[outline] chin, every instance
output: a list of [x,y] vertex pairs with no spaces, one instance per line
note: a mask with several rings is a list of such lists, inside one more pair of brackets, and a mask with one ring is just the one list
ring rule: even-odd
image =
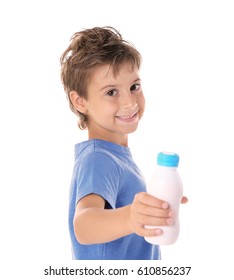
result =
[[131,128],[129,128],[123,131],[124,134],[130,134],[136,131],[138,127],[138,126],[138,125]]

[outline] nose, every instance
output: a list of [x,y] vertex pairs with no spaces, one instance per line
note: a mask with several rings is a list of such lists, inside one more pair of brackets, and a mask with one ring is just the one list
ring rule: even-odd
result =
[[136,100],[136,99],[133,93],[129,92],[124,92],[121,97],[121,98],[122,107],[125,109],[129,109],[129,108],[133,109],[138,106]]

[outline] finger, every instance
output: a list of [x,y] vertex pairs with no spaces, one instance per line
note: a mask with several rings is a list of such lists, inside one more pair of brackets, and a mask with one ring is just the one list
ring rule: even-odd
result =
[[181,203],[184,204],[188,202],[188,198],[184,196],[183,196],[181,200]]
[[135,199],[143,204],[146,204],[154,207],[166,209],[170,208],[168,203],[149,194],[145,192],[139,192],[141,193],[136,194]]
[[170,209],[165,209],[154,207],[151,206],[146,204],[140,203],[136,206],[138,207],[137,209],[138,213],[148,216],[161,217],[161,218],[172,217],[174,216],[174,212],[169,208]]
[[148,229],[143,226],[140,225],[136,228],[135,233],[138,235],[143,237],[158,236],[162,234],[163,234],[163,233],[162,229],[156,227],[152,229]]
[[137,223],[138,224],[142,225],[155,226],[170,226],[174,224],[174,219],[171,217],[162,218],[160,217],[148,216],[140,214],[138,214]]

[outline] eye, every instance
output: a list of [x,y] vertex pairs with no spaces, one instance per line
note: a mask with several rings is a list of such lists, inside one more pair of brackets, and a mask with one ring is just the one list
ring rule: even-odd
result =
[[133,84],[130,89],[132,91],[139,91],[141,87],[141,85],[139,84]]
[[115,96],[116,94],[117,96],[117,91],[115,90],[111,90],[107,92],[107,95],[111,97]]

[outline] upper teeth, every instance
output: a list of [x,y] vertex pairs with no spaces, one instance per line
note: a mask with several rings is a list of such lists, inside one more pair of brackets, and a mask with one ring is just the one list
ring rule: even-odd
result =
[[137,114],[135,113],[129,116],[116,116],[119,118],[125,119],[129,119],[133,117],[133,116]]
[[119,118],[126,119],[132,118],[135,114],[134,114],[130,116],[118,116]]
[[118,116],[123,119],[128,119],[132,117],[133,116]]

